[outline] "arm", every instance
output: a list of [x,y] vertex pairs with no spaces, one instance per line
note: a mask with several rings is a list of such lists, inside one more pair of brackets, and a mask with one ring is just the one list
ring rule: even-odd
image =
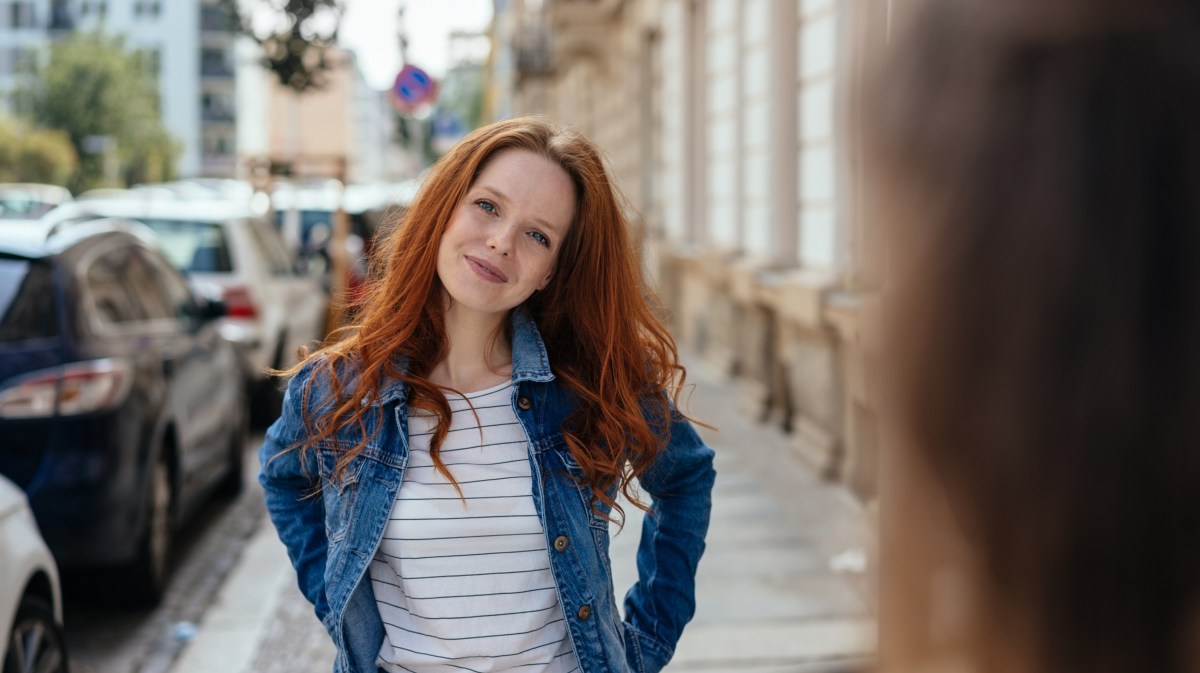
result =
[[263,487],[267,510],[296,570],[300,589],[314,606],[317,616],[323,621],[328,611],[324,579],[328,542],[325,531],[324,497],[317,490],[321,477],[312,451],[300,451],[296,446],[306,433],[301,411],[305,382],[311,369],[305,369],[291,379],[284,398],[281,416],[268,430],[259,454],[262,469],[259,478]]
[[652,508],[644,520],[637,558],[639,579],[625,596],[626,648],[631,661],[637,656],[638,663],[633,670],[656,673],[670,660],[685,625],[695,613],[695,576],[699,560],[704,550],[711,506],[711,493],[715,478],[713,450],[704,443],[690,423],[674,410],[670,442],[639,480],[642,489],[651,496]]

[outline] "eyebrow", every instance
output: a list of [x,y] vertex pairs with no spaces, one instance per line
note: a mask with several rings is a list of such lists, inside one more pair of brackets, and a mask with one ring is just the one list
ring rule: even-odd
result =
[[[475,188],[489,192],[500,200],[510,204],[512,201],[508,196],[501,191],[493,187],[485,185],[476,185]],[[545,220],[539,217],[533,217],[532,220],[536,223],[548,229],[553,233],[557,235],[561,235],[559,228],[551,224]]]

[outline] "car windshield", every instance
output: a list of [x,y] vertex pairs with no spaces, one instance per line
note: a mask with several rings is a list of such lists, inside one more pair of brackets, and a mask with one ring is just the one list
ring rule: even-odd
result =
[[213,222],[139,218],[139,220],[153,230],[160,240],[163,251],[173,265],[182,272],[223,273],[232,271],[232,265],[224,229],[219,223]]
[[56,305],[51,268],[46,263],[21,259],[0,257],[0,343],[10,343],[52,337],[57,334]]
[[[298,231],[299,243],[302,249],[306,249],[319,242],[311,240],[315,229],[324,231],[316,235],[322,244],[328,238],[331,232],[334,214],[327,210],[299,210]],[[287,211],[276,211],[275,222],[276,228],[285,231],[287,227]]]

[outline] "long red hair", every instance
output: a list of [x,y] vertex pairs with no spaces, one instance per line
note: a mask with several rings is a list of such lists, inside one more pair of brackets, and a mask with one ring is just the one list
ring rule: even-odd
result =
[[[611,179],[600,150],[580,133],[534,117],[503,120],[472,132],[432,166],[408,212],[374,245],[371,282],[357,313],[357,323],[333,332],[327,344],[285,373],[291,376],[313,359],[318,370],[306,389],[303,408],[309,436],[301,451],[351,426],[360,429],[362,438],[339,458],[338,469],[343,471],[379,429],[367,430],[366,418],[389,377],[410,385],[409,403],[436,414],[439,422],[430,450],[439,471],[454,481],[437,455],[452,414],[442,389],[428,380],[429,372],[448,355],[444,321],[444,291],[435,270],[440,240],[476,177],[495,154],[511,148],[534,152],[560,165],[576,187],[575,215],[559,253],[555,273],[549,285],[523,304],[542,335],[554,375],[577,398],[579,407],[565,421],[562,433],[596,500],[616,508],[614,486],[634,504],[644,508],[631,489],[631,481],[647,469],[669,438],[672,400],[676,400],[685,377],[674,340],[660,318],[658,300],[646,284],[630,236],[626,202]],[[313,413],[312,382],[316,377],[331,382],[334,400],[322,400]],[[345,371],[355,371],[352,387],[338,375]]]

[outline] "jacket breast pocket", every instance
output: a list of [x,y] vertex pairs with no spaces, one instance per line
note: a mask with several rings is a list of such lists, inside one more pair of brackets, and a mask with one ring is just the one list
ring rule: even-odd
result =
[[584,470],[571,453],[565,443],[558,451],[565,470],[565,478],[576,492],[583,510],[587,513],[589,525],[593,528],[604,531],[606,536],[609,522],[606,516],[609,509],[601,500],[593,498],[593,491],[591,485],[586,481]]

